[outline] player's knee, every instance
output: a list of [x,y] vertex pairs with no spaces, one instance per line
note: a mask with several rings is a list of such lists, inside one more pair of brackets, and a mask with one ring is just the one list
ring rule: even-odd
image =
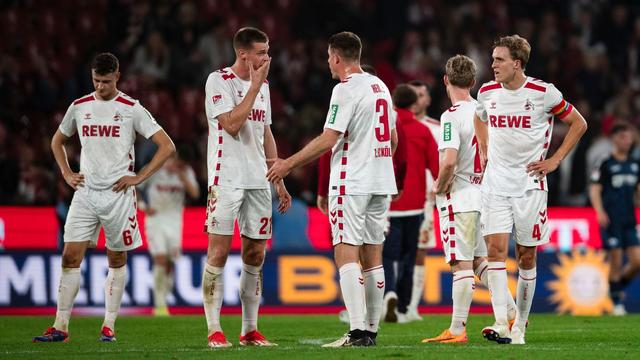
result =
[[109,252],[108,255],[108,259],[109,267],[112,268],[119,268],[125,265],[127,260],[126,252]]
[[242,256],[243,263],[250,265],[257,266],[261,265],[263,263],[265,254],[263,250],[261,249],[250,248],[248,249],[244,249]]
[[531,252],[526,252],[522,254],[518,257],[518,264],[519,268],[524,269],[531,269],[535,267],[536,265],[536,256],[535,251]]
[[83,258],[81,254],[76,253],[72,252],[63,252],[62,259],[61,263],[63,268],[76,268],[80,267]]

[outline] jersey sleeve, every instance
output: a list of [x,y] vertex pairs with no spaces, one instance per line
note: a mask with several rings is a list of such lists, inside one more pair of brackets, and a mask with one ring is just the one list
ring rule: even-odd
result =
[[[231,89],[230,83],[221,76],[216,73],[212,73],[207,80],[205,87],[205,92],[206,96],[205,101],[205,106],[208,119],[216,119],[220,114],[230,112],[235,106],[233,95]],[[270,115],[270,107],[269,109],[269,117]]]
[[562,93],[552,84],[549,84],[545,93],[544,102],[544,110],[547,114],[563,119],[573,111],[573,107],[570,103],[563,99]]
[[590,179],[591,183],[596,184],[604,185],[608,180],[609,176],[606,165],[607,161],[605,160],[600,163],[595,169],[590,176]]
[[475,112],[479,119],[483,122],[487,122],[487,118],[488,118],[486,109],[484,105],[484,101],[486,100],[486,96],[481,93],[478,93]]
[[68,137],[73,136],[77,130],[74,107],[74,104],[71,104],[68,108],[59,127],[61,133]]
[[334,87],[330,102],[330,106],[324,128],[332,129],[343,133],[346,131],[350,121],[354,110],[354,105],[349,90],[339,84]]
[[438,141],[438,150],[442,151],[446,149],[454,149],[459,150],[460,144],[459,125],[455,118],[450,111],[447,110],[442,114],[441,119],[441,127],[440,138]]
[[265,125],[271,125],[272,123],[272,112],[271,103],[270,90],[268,85],[265,86],[266,92],[265,90],[266,98],[265,96],[266,105],[267,111],[266,109]]
[[135,131],[143,136],[148,139],[162,128],[156,121],[150,113],[141,105],[139,101],[136,101],[133,108],[133,122]]

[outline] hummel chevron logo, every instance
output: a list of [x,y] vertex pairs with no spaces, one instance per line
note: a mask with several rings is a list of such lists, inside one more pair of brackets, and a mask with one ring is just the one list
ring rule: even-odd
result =
[[547,218],[543,218],[539,221],[543,224],[545,224],[547,220]]
[[380,290],[381,289],[384,287],[384,281],[379,281],[377,282],[377,286]]
[[448,234],[449,230],[448,228],[444,229],[443,232],[444,234]]
[[364,280],[363,277],[359,277],[358,280],[361,285],[364,284]]
[[445,243],[448,242],[449,238],[448,236],[443,236],[442,239]]
[[544,210],[540,212],[539,211],[539,215],[542,217],[546,217],[546,209]]

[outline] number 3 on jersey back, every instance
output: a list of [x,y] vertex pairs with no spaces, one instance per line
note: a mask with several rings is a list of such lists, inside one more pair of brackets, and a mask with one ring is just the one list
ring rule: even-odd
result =
[[388,108],[388,102],[384,99],[377,99],[376,104],[376,114],[379,114],[379,121],[382,126],[375,128],[376,139],[380,142],[390,141],[389,119]]

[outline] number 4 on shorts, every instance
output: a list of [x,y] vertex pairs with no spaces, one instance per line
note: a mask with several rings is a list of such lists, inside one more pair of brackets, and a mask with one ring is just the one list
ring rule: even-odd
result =
[[539,242],[541,239],[541,235],[540,226],[539,224],[535,224],[533,228],[532,237],[533,238],[538,240]]

